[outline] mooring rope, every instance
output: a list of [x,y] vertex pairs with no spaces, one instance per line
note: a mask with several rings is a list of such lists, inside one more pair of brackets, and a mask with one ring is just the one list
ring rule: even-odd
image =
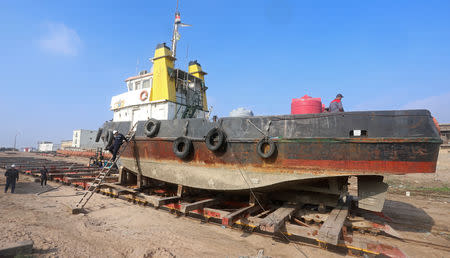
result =
[[[247,185],[249,188],[250,192],[254,199],[263,211],[263,212],[267,212],[266,211],[262,205],[253,191],[253,187],[250,184],[246,179],[243,172],[240,167],[242,166],[242,164],[239,160],[234,154],[232,151],[232,156],[236,159],[241,166],[238,166],[238,169],[244,181]],[[297,251],[301,253],[304,257],[308,258],[308,256],[298,247],[297,243],[290,241],[290,239],[280,230],[282,229],[278,229],[278,230],[281,234],[289,243],[293,244]],[[271,222],[276,222],[272,220]],[[271,219],[273,218],[268,218]]]

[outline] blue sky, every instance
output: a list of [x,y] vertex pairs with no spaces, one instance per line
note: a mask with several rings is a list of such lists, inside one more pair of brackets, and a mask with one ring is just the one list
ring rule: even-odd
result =
[[[442,122],[450,122],[450,5],[450,1],[287,1],[219,1],[181,0],[180,7],[182,21],[194,26],[182,29],[178,52],[177,67],[185,68],[188,60],[197,59],[207,73],[208,99],[215,115],[226,116],[234,108],[245,107],[253,110],[256,115],[289,114],[291,98],[299,98],[306,94],[321,98],[327,105],[337,93],[342,93],[344,106],[349,111],[427,108]],[[2,0],[0,4],[0,96],[2,125],[0,129],[0,146],[12,146],[17,131],[17,146],[36,146],[36,142],[46,140],[57,142],[71,138],[73,129],[96,129],[113,116],[108,107],[112,96],[125,91],[124,79],[135,74],[138,60],[138,70],[149,69],[155,46],[159,43],[170,41],[176,1],[16,1]]]

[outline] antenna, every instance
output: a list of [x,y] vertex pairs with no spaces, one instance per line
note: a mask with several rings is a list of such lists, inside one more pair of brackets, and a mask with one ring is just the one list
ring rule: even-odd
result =
[[189,53],[189,44],[187,44],[186,51],[186,59],[187,67],[186,71],[188,71],[189,67],[189,57],[188,59]]
[[177,0],[177,5],[175,15],[174,27],[172,39],[172,55],[175,59],[176,55],[176,44],[179,39],[180,41],[180,35],[178,31],[179,26],[184,27],[192,26],[193,25],[185,24],[181,23],[181,20],[180,13],[178,10],[178,8],[179,0]]
[[137,58],[136,69],[136,74],[138,74],[138,71],[139,67],[138,69],[139,63],[139,57]]

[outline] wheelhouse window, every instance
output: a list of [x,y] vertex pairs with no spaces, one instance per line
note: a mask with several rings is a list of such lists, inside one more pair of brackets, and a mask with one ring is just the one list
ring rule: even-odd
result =
[[148,79],[146,80],[144,80],[142,86],[142,88],[150,88],[150,80]]
[[129,82],[127,83],[128,89],[128,91],[133,91],[133,82]]
[[135,84],[135,90],[140,90],[142,88],[141,81],[136,81]]

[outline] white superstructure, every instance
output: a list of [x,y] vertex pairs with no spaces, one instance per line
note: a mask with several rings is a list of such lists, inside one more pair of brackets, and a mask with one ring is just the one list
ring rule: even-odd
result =
[[180,13],[177,11],[175,15],[174,30],[172,40],[172,50],[163,43],[157,45],[154,56],[151,60],[152,63],[151,72],[143,71],[138,75],[125,79],[127,92],[112,97],[110,108],[114,113],[113,118],[113,122],[131,121],[133,126],[137,121],[147,120],[151,118],[162,120],[167,120],[187,118],[205,118],[209,114],[207,105],[206,94],[207,87],[205,86],[204,77],[207,74],[202,69],[201,65],[196,61],[190,61],[187,72],[175,68],[176,54],[176,44],[179,38],[178,28],[189,25],[181,23]]
[[[147,71],[142,71],[140,75],[131,77],[125,80],[126,84],[127,92],[114,96],[111,99],[110,109],[114,112],[113,117],[113,122],[128,121],[136,122],[152,118],[160,120],[166,120],[184,118],[183,115],[187,107],[193,105],[194,99],[198,102],[198,105],[202,105],[204,96],[201,91],[200,79],[195,83],[188,80],[177,79],[176,100],[175,102],[168,100],[161,100],[151,101],[150,99],[153,83],[153,73],[147,73]],[[208,117],[208,112],[199,108],[195,112],[192,117],[197,118],[203,118]],[[195,76],[189,75],[191,79]]]

